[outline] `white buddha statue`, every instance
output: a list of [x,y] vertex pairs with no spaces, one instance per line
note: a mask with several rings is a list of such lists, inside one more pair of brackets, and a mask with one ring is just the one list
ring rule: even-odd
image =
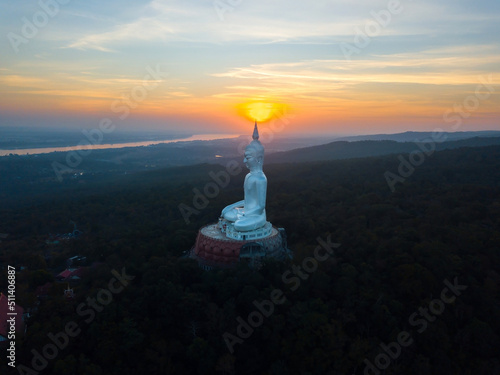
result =
[[244,186],[244,200],[237,202],[226,207],[222,211],[221,216],[226,220],[234,224],[234,229],[240,232],[245,232],[254,230],[263,227],[266,223],[266,214],[265,210],[267,187],[267,178],[263,172],[264,148],[260,141],[256,121],[253,134],[253,139],[245,150],[245,157],[243,161],[250,171],[245,177]]

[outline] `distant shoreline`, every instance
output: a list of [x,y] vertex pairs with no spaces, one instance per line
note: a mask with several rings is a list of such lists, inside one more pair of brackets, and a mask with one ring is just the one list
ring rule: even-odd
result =
[[227,139],[239,137],[241,135],[229,134],[196,134],[187,137],[164,139],[140,141],[136,142],[118,141],[111,143],[100,144],[84,146],[77,145],[69,146],[57,146],[41,147],[21,148],[17,149],[0,147],[0,156],[7,156],[11,154],[16,155],[32,155],[45,154],[55,152],[66,152],[78,150],[97,149],[101,150],[134,147],[140,147],[171,143],[179,142],[202,141],[207,141],[219,139]]
[[[10,150],[39,149],[65,147],[77,147],[81,143],[90,143],[85,136],[80,133],[56,134],[50,135],[38,133],[26,138],[18,134],[13,134],[7,135],[6,139],[0,140],[0,150]],[[163,135],[159,134],[150,137],[146,136],[138,137],[133,134],[125,134],[114,134],[103,144],[108,144],[112,145],[119,144],[139,142],[161,142],[169,140],[178,140],[188,138],[196,134]]]

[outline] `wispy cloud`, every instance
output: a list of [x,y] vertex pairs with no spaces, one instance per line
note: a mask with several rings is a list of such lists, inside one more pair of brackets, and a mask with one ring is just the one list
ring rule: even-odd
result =
[[[292,63],[263,64],[234,68],[222,73],[215,73],[214,76],[232,83],[226,86],[223,93],[215,94],[216,97],[227,100],[250,97],[258,93],[283,100],[305,104],[309,106],[337,108],[339,104],[352,106],[355,101],[366,109],[376,103],[399,103],[404,102],[429,108],[451,105],[463,95],[476,87],[480,75],[486,76],[490,74],[494,82],[500,82],[500,70],[492,71],[486,70],[486,65],[491,64],[500,66],[500,53],[489,45],[459,49],[454,48],[438,52],[433,50],[418,53],[409,53],[374,57],[369,59],[347,62],[343,60],[309,60]],[[492,98],[490,105],[500,105],[499,98]]]
[[[191,3],[187,7],[184,1],[176,0],[154,0],[138,11],[136,18],[129,22],[113,24],[99,32],[90,32],[81,36],[66,45],[71,48],[92,49],[111,52],[126,44],[146,41],[150,43],[161,42],[225,43],[229,42],[268,43],[284,42],[297,43],[333,43],[352,37],[356,32],[356,28],[363,28],[366,23],[373,20],[373,14],[387,9],[387,1],[318,1],[313,4],[295,0],[266,2],[259,0],[251,2],[242,2],[226,15],[225,22],[219,21],[212,2]],[[463,34],[463,30],[459,26],[467,23],[469,33],[473,24],[477,32],[486,23],[499,21],[499,15],[482,12],[471,12],[464,14],[457,11],[461,7],[456,4],[451,9],[449,2],[438,3],[423,0],[417,4],[401,0],[403,12],[392,16],[389,24],[382,28],[378,36],[431,35],[437,32],[455,34]]]

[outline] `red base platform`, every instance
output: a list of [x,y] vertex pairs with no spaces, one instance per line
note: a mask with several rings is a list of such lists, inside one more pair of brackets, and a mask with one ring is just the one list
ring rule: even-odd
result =
[[255,240],[245,241],[230,239],[220,230],[217,224],[210,224],[200,229],[197,236],[196,242],[190,253],[190,257],[198,261],[199,265],[204,269],[223,268],[229,268],[233,267],[243,258],[247,259],[260,258],[268,256],[277,257],[286,253],[287,250],[284,245],[284,241],[282,235],[278,229],[274,227],[271,234],[267,237]]

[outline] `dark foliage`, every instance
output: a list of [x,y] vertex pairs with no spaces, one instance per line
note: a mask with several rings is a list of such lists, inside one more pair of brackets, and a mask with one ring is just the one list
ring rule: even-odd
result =
[[[182,254],[193,245],[199,227],[216,220],[223,206],[241,198],[244,173],[232,178],[228,186],[186,224],[178,208],[180,203],[192,206],[193,188],[202,190],[211,173],[224,169],[219,165],[205,165],[157,171],[112,178],[106,183],[91,183],[28,208],[5,210],[1,213],[2,232],[11,234],[0,245],[1,264],[27,268],[18,273],[18,303],[26,307],[37,307],[29,320],[27,334],[18,344],[18,363],[31,368],[32,350],[40,351],[51,342],[47,335],[62,332],[67,322],[75,321],[81,330],[41,373],[95,375],[162,374],[364,374],[366,359],[373,363],[384,345],[396,341],[401,331],[408,331],[413,341],[390,364],[383,374],[460,374],[500,374],[500,193],[500,146],[441,151],[431,156],[391,193],[383,172],[397,172],[399,161],[395,156],[310,163],[269,165],[265,170],[269,181],[267,210],[270,222],[287,230],[289,243],[295,257],[291,265],[268,261],[258,272],[241,265],[235,270],[204,272]],[[74,287],[76,298],[68,302],[62,295],[66,284],[55,283],[47,298],[37,306],[34,294],[36,287],[52,280],[50,275],[63,269],[67,257],[84,254],[90,263],[97,262]],[[274,289],[282,290],[286,299],[230,354],[222,335],[226,332],[237,335],[238,316],[245,321],[256,308],[254,303],[269,299]],[[313,256],[319,238],[328,239],[342,245],[296,286],[282,277],[289,269],[305,266],[304,259]],[[123,270],[136,277],[92,318],[76,311],[108,288],[114,270]],[[468,287],[439,313],[432,314],[421,333],[422,324],[412,324],[410,316],[440,297],[446,280],[453,281]],[[45,242],[51,233],[72,231],[72,219],[84,233],[81,238],[52,245]],[[1,277],[0,290],[6,290],[5,277]],[[0,365],[6,368],[3,354]]]

